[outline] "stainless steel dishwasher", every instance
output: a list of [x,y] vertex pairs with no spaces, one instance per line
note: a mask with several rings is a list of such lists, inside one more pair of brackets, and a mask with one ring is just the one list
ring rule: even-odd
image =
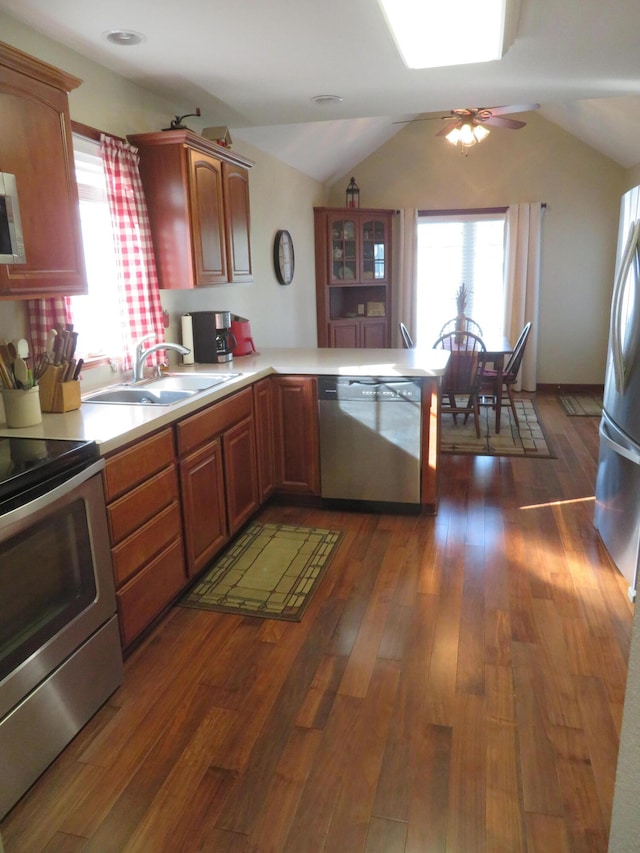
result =
[[318,380],[320,439],[321,495],[325,498],[390,503],[419,504],[421,475],[421,379],[344,376],[320,376]]

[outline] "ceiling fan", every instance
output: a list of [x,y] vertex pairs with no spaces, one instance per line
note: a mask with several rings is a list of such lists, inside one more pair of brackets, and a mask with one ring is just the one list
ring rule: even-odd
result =
[[527,122],[505,117],[509,114],[525,112],[538,109],[540,104],[523,104],[505,106],[453,109],[447,116],[431,116],[398,123],[410,123],[427,120],[440,119],[449,122],[437,132],[436,136],[444,136],[454,145],[459,143],[464,150],[482,141],[490,133],[486,125],[516,130],[525,126]]

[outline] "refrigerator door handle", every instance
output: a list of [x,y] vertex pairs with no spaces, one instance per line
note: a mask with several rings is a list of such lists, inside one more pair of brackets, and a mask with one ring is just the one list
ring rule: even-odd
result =
[[[640,450],[621,434],[604,412],[599,428],[599,433],[602,443],[607,446],[616,453],[622,456],[635,464],[640,465]],[[612,437],[611,433],[615,434]]]
[[631,267],[635,260],[640,238],[640,220],[636,220],[631,226],[614,285],[612,305],[610,336],[611,344],[611,352],[616,388],[619,394],[624,392],[626,385],[626,381],[622,335],[621,329],[625,287]]

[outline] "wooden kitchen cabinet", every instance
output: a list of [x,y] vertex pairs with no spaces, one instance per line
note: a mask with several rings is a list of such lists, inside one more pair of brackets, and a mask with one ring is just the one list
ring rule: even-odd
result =
[[259,503],[264,503],[274,491],[276,478],[275,469],[275,447],[273,397],[273,388],[271,378],[268,377],[257,382],[253,386],[253,397],[256,443]]
[[250,233],[249,172],[252,162],[188,130],[132,134],[127,138],[139,151],[141,177],[147,202],[160,286],[166,289],[185,289],[231,282],[252,281],[252,269]]
[[343,347],[376,348],[391,346],[392,270],[392,225],[394,210],[314,208],[317,324],[318,345],[322,347]]
[[317,384],[314,376],[271,376],[274,394],[276,489],[281,492],[306,494],[318,496],[320,492],[319,429],[318,423]]
[[27,55],[8,45],[0,42],[0,172],[12,173],[16,179],[26,257],[26,264],[0,265],[0,298],[15,300],[78,294],[87,292],[68,102],[68,93],[83,82],[77,78]]
[[252,390],[247,388],[176,423],[176,432],[180,465],[180,481],[187,559],[187,570],[190,577],[203,569],[221,548],[258,509],[258,484]]
[[121,638],[123,647],[129,646],[173,600],[186,583],[186,577],[177,472],[172,431],[169,427],[107,458],[103,474],[115,580]]

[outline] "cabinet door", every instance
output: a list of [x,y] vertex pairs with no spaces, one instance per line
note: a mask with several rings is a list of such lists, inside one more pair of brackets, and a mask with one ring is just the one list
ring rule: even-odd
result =
[[249,417],[224,433],[222,440],[223,444],[226,502],[230,536],[234,534],[258,509],[258,496],[254,426],[253,418]]
[[259,381],[253,386],[257,466],[259,503],[264,503],[274,490],[275,486],[274,427],[273,394],[272,384],[270,378],[266,378]]
[[360,346],[364,348],[383,348],[388,345],[387,336],[387,319],[373,320],[365,320],[361,321],[360,333]]
[[195,150],[189,150],[190,172],[190,202],[195,285],[207,285],[226,282],[228,278],[228,272],[224,222],[222,163],[214,157]]
[[360,239],[359,243],[361,255],[361,281],[366,282],[387,282],[389,278],[389,269],[388,248],[390,243],[389,226],[388,220],[372,217],[360,220]]
[[225,511],[225,499],[222,449],[220,439],[215,439],[179,462],[180,481],[188,575],[192,576],[205,567],[228,539]]
[[252,281],[252,264],[250,242],[249,170],[235,164],[222,163],[224,187],[227,245],[227,255],[230,280],[235,282]]
[[282,491],[320,495],[319,439],[316,382],[315,377],[301,376],[271,376],[274,389],[274,409],[276,429],[276,480],[277,488]]
[[351,217],[346,215],[330,216],[328,220],[328,227],[330,238],[327,243],[329,253],[328,266],[330,283],[346,282],[359,280],[359,266],[358,261],[359,247],[358,240],[359,234],[358,221],[355,216]]
[[0,296],[12,298],[28,298],[78,294],[87,292],[70,127],[67,92],[36,79],[38,62],[34,61],[34,77],[4,66],[3,61],[11,62],[9,48],[0,51],[0,171],[14,174],[16,178],[26,256],[25,265],[0,265]]
[[344,348],[354,348],[359,346],[359,321],[355,319],[352,321],[333,322],[329,324],[329,344],[331,347]]

